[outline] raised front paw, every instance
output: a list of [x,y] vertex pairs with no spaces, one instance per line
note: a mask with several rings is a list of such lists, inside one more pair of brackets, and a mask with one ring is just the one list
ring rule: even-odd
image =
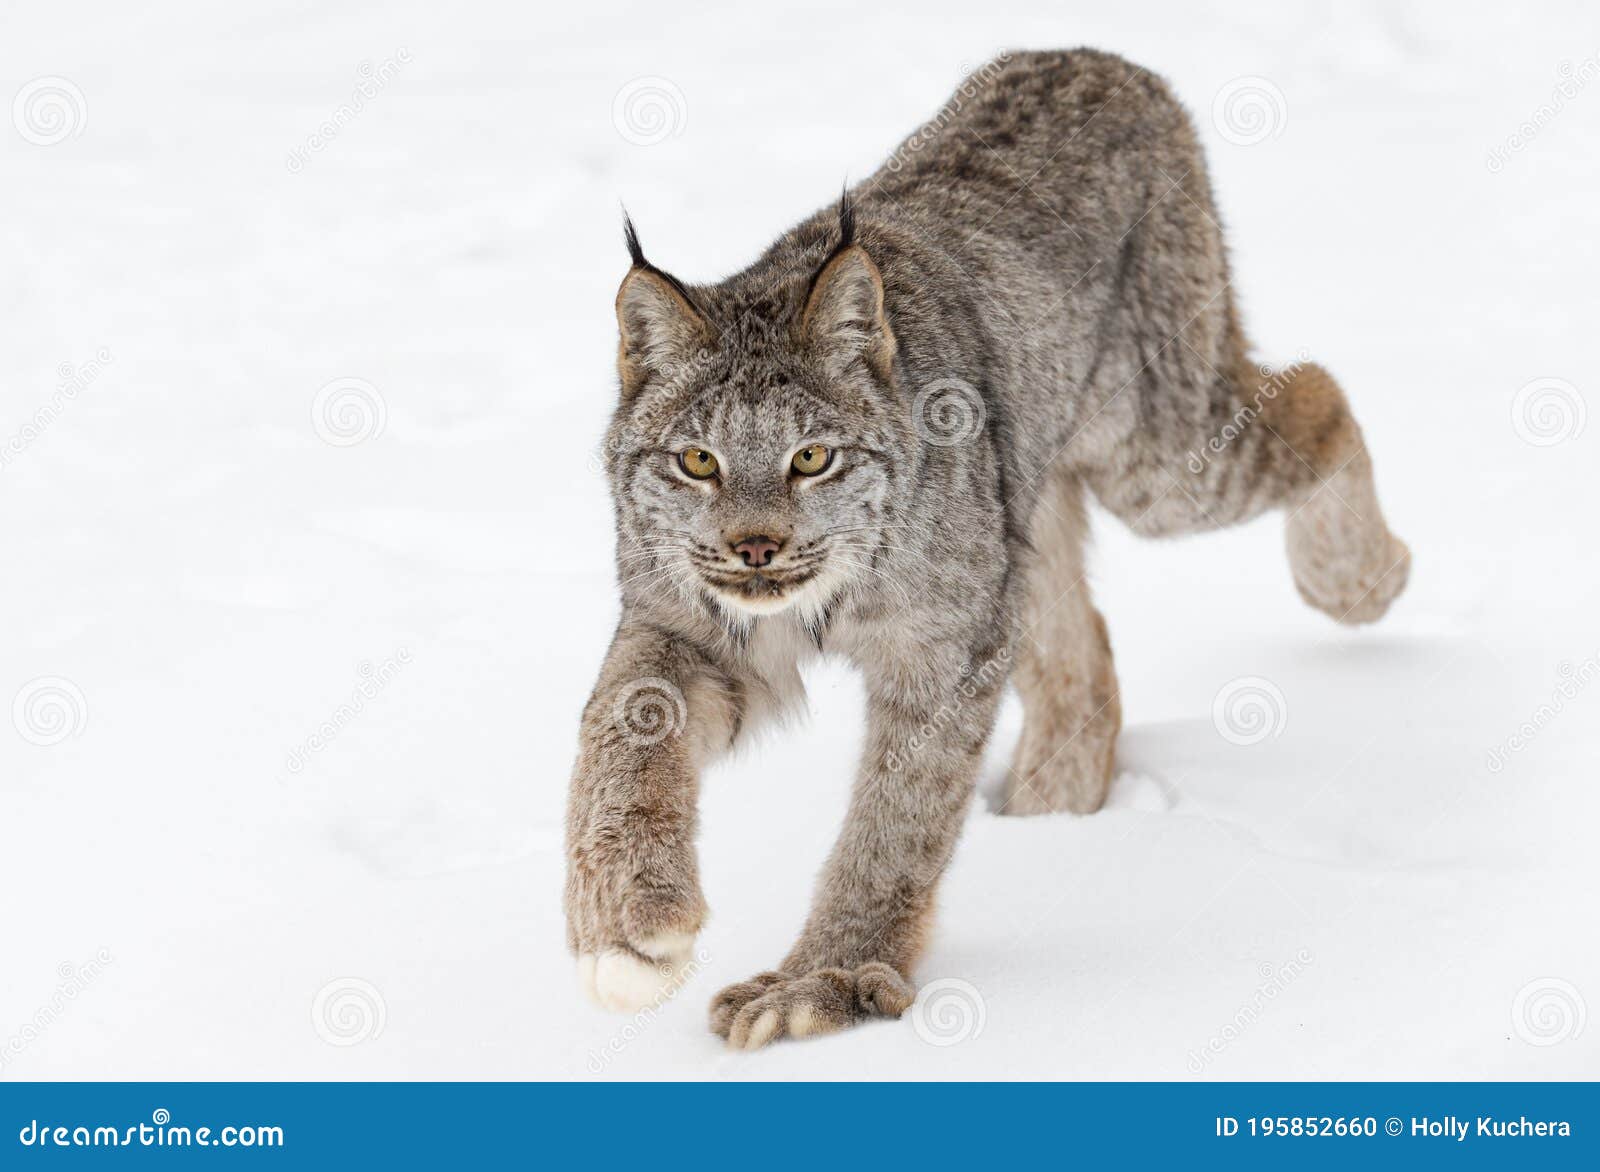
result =
[[580,986],[591,999],[608,1010],[634,1012],[666,999],[694,971],[693,948],[707,910],[692,875],[673,883],[592,867],[592,859],[575,860],[569,875],[566,900],[570,943],[577,954]]
[[872,1016],[898,1017],[914,1002],[915,990],[894,968],[882,962],[870,962],[854,969],[819,968],[798,976],[771,971],[722,990],[711,1003],[710,1027],[736,1049],[755,1050],[784,1035],[797,1038],[838,1031]]

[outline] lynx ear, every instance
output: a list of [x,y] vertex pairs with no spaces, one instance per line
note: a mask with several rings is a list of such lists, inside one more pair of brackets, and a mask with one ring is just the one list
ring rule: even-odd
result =
[[712,332],[705,318],[696,310],[676,281],[652,267],[635,265],[624,280],[617,295],[616,308],[620,334],[619,367],[625,392],[632,393],[653,373],[669,375],[711,342]]
[[896,345],[884,313],[884,294],[881,276],[874,262],[860,246],[848,245],[835,254],[816,277],[800,320],[801,340],[818,354],[831,374],[841,373],[860,358],[882,378],[888,379]]

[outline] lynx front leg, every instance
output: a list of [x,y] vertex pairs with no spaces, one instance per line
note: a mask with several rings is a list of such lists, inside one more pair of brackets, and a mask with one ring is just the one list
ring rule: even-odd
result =
[[1018,635],[1014,681],[1024,704],[1025,718],[1000,813],[1024,815],[1063,811],[1086,814],[1101,808],[1114,773],[1114,750],[1121,723],[1119,692],[1105,622],[1091,602],[1083,557],[1088,528],[1079,482],[1058,471],[1044,488],[1031,529],[1032,558],[1028,569],[1026,605]]
[[569,948],[578,956],[580,980],[587,994],[607,1008],[630,1012],[649,1004],[677,979],[705,916],[694,843],[699,768],[728,742],[734,727],[735,702],[724,680],[698,654],[655,629],[633,627],[624,618],[583,716],[579,755],[570,790],[567,833],[568,863],[565,899]]
[[801,1037],[838,1030],[872,1016],[898,1017],[915,999],[909,976],[928,932],[936,885],[950,857],[973,791],[977,771],[1009,665],[1009,651],[994,647],[963,673],[953,663],[942,669],[906,666],[898,678],[868,677],[870,708],[867,744],[844,828],[825,866],[805,929],[779,969],[724,989],[711,1004],[711,1026],[735,1048],[755,1049],[781,1036]]

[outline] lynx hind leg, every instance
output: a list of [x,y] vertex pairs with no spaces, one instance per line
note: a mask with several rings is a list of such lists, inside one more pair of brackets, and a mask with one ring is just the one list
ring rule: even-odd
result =
[[1082,814],[1093,813],[1103,804],[1113,775],[1115,742],[1121,725],[1120,701],[1106,625],[1090,599],[1083,558],[1087,527],[1080,483],[1071,477],[1058,473],[1047,487],[1036,510],[1032,531],[1033,560],[1028,569],[1027,602],[1018,635],[1013,678],[1024,705],[1024,728],[1016,750],[1000,813],[1022,815],[1064,811]]
[[1293,578],[1303,600],[1342,623],[1369,623],[1381,618],[1408,582],[1410,563],[1409,548],[1389,531],[1377,499],[1371,458],[1340,388],[1330,375],[1317,365],[1295,367],[1284,401],[1268,414],[1285,442],[1303,456],[1317,476],[1301,501],[1293,502],[1286,526],[1286,541]]
[[1286,538],[1292,577],[1303,600],[1342,623],[1366,623],[1380,618],[1406,585],[1411,557],[1405,545],[1390,532],[1377,500],[1371,458],[1343,393],[1333,378],[1319,366],[1299,363],[1278,371],[1260,370],[1240,358],[1233,377],[1217,377],[1204,423],[1136,437],[1086,474],[1100,502],[1142,536],[1166,536],[1232,525],[1278,507],[1287,510]]

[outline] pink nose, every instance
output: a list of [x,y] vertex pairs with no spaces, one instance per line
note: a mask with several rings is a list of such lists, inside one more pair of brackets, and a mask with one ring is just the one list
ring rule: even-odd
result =
[[732,544],[733,550],[739,554],[747,567],[763,567],[769,564],[772,558],[781,548],[781,543],[763,535],[745,538]]

